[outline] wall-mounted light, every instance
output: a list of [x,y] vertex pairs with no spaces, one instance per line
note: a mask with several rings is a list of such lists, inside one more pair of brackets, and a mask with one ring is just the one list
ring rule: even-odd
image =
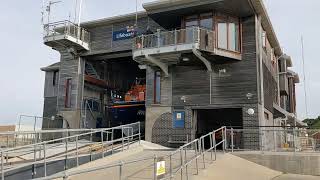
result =
[[187,100],[187,97],[186,96],[182,96],[181,98],[181,102],[182,100],[185,104]]
[[250,99],[248,100],[252,99],[253,95],[252,93],[247,93],[246,95],[247,99]]
[[187,62],[191,60],[187,57],[183,57],[182,61],[183,60],[185,62]]
[[254,115],[255,112],[253,108],[249,108],[247,111],[248,114],[250,115]]

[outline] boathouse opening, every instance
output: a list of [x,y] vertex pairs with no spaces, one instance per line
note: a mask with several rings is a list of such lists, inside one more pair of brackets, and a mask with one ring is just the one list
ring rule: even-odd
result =
[[[87,112],[86,122],[92,125],[88,128],[99,128],[110,127],[137,122],[145,122],[145,105],[146,83],[146,70],[133,60],[131,55],[126,57],[112,58],[101,58],[97,60],[94,58],[87,58],[85,68],[84,101],[88,104],[84,106],[87,111],[93,111],[93,113]],[[89,104],[90,108],[86,108]]]
[[[243,125],[243,120],[242,109],[240,108],[226,108],[222,109],[201,109],[195,110],[196,116],[197,127],[196,130],[196,137],[198,138],[224,126],[227,126],[228,128],[233,127],[238,129],[242,129]],[[217,133],[216,137],[216,141],[218,142],[222,139],[221,134],[222,133]],[[210,141],[209,139],[205,139],[205,147],[208,148],[210,147]]]

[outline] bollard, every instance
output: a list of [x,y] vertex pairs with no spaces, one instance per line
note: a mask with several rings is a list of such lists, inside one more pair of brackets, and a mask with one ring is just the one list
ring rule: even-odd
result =
[[122,180],[122,173],[123,163],[124,162],[120,161],[119,170],[119,180]]

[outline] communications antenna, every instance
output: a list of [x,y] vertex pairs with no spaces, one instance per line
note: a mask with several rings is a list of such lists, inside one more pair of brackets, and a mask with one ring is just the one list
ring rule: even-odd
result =
[[49,1],[49,3],[47,7],[46,6],[46,10],[48,15],[48,22],[47,22],[49,25],[50,21],[51,9],[52,5],[57,4],[63,2],[61,1]]
[[307,87],[306,78],[305,65],[305,61],[304,46],[304,40],[302,35],[301,37],[301,43],[302,53],[303,69],[303,75],[304,87],[305,103],[305,108],[306,118],[308,118],[309,114],[308,109],[308,105],[307,90],[306,85]]

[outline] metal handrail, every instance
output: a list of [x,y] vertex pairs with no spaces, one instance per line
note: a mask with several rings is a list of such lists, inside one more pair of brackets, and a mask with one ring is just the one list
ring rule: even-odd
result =
[[[4,180],[4,164],[5,166],[4,158],[5,154],[14,153],[18,151],[22,149],[31,148],[29,151],[34,154],[34,161],[27,164],[29,165],[44,164],[45,168],[45,177],[46,175],[46,164],[47,160],[57,160],[57,158],[61,158],[63,156],[67,157],[70,154],[76,153],[77,161],[78,163],[78,157],[79,153],[78,142],[79,137],[83,137],[89,135],[91,136],[97,133],[101,133],[101,142],[97,142],[103,146],[112,144],[112,154],[114,150],[114,143],[118,142],[122,142],[122,152],[124,149],[125,144],[128,149],[130,144],[134,139],[134,138],[138,136],[139,143],[141,139],[140,122],[135,123],[124,125],[112,128],[92,129],[88,132],[71,136],[56,139],[42,142],[24,146],[14,148],[6,149],[1,149],[1,170],[2,180]],[[56,142],[65,142],[66,149],[64,153],[57,154],[50,158],[46,158],[46,146]],[[76,145],[76,150],[72,149],[72,151],[68,150],[68,140],[75,139]],[[122,138],[114,139],[113,131],[118,129],[121,129],[122,133]],[[137,125],[138,133],[134,133],[133,127]],[[124,130],[128,128],[128,134],[124,137]],[[91,140],[89,145],[94,144],[98,143]],[[107,138],[104,142],[104,134],[107,133]],[[104,157],[105,152],[102,150],[102,157]],[[111,134],[111,141],[109,141],[109,134]],[[25,164],[17,167],[18,168],[25,166]],[[43,159],[41,153],[43,150]],[[36,157],[39,152],[39,158]],[[92,150],[90,147],[90,155]],[[67,130],[62,132],[68,132]],[[12,168],[8,170],[12,170]],[[7,156],[6,159],[7,161]]]
[[133,45],[133,50],[141,50],[153,48],[158,48],[170,46],[174,46],[184,44],[198,44],[199,48],[203,50],[210,51],[214,51],[215,45],[215,38],[214,31],[206,29],[199,27],[189,27],[185,29],[176,29],[172,31],[162,31],[158,30],[157,32],[153,34],[141,35],[134,38]]
[[[201,150],[196,148],[196,156],[190,160],[185,162],[180,165],[182,166],[177,167],[175,171],[173,171],[172,162],[172,156],[178,153],[178,151],[181,155],[181,152],[186,150],[187,147],[194,144],[198,144],[199,148],[204,146],[200,144],[203,143],[202,139],[208,136],[211,136],[220,131],[224,134],[225,134],[226,130],[226,127],[223,127],[210,133],[192,141],[180,147],[180,148],[173,152],[168,155],[162,157],[165,158],[170,158],[170,172],[169,177],[162,178],[165,179],[171,179],[180,171],[182,172],[183,169],[187,169],[190,164],[194,161],[199,159],[202,155],[210,150],[215,149],[215,153],[216,153],[216,149],[220,144],[225,143],[226,143],[226,136],[224,135],[224,139],[219,142],[220,143],[211,144],[212,147],[208,150]],[[155,154],[154,156],[143,158],[141,158],[125,162],[121,161],[117,163],[100,166],[96,167],[77,170],[71,172],[67,171],[61,172],[51,176],[43,178],[39,178],[39,179],[44,180],[51,179],[62,178],[66,179],[71,176],[87,173],[96,171],[101,170],[109,169],[110,168],[119,167],[120,177],[118,178],[122,179],[122,167],[126,165],[142,161],[149,160],[154,160],[154,172],[153,179],[157,179],[155,170],[156,166],[156,161],[157,157]],[[183,162],[183,158],[182,155],[180,161]],[[198,173],[198,168],[197,171]]]
[[84,42],[89,43],[90,39],[90,35],[89,31],[82,27],[77,25],[72,22],[68,20],[63,20],[65,21],[60,21],[54,22],[47,24],[44,25],[45,37],[48,37],[58,35],[69,35],[75,38]]

